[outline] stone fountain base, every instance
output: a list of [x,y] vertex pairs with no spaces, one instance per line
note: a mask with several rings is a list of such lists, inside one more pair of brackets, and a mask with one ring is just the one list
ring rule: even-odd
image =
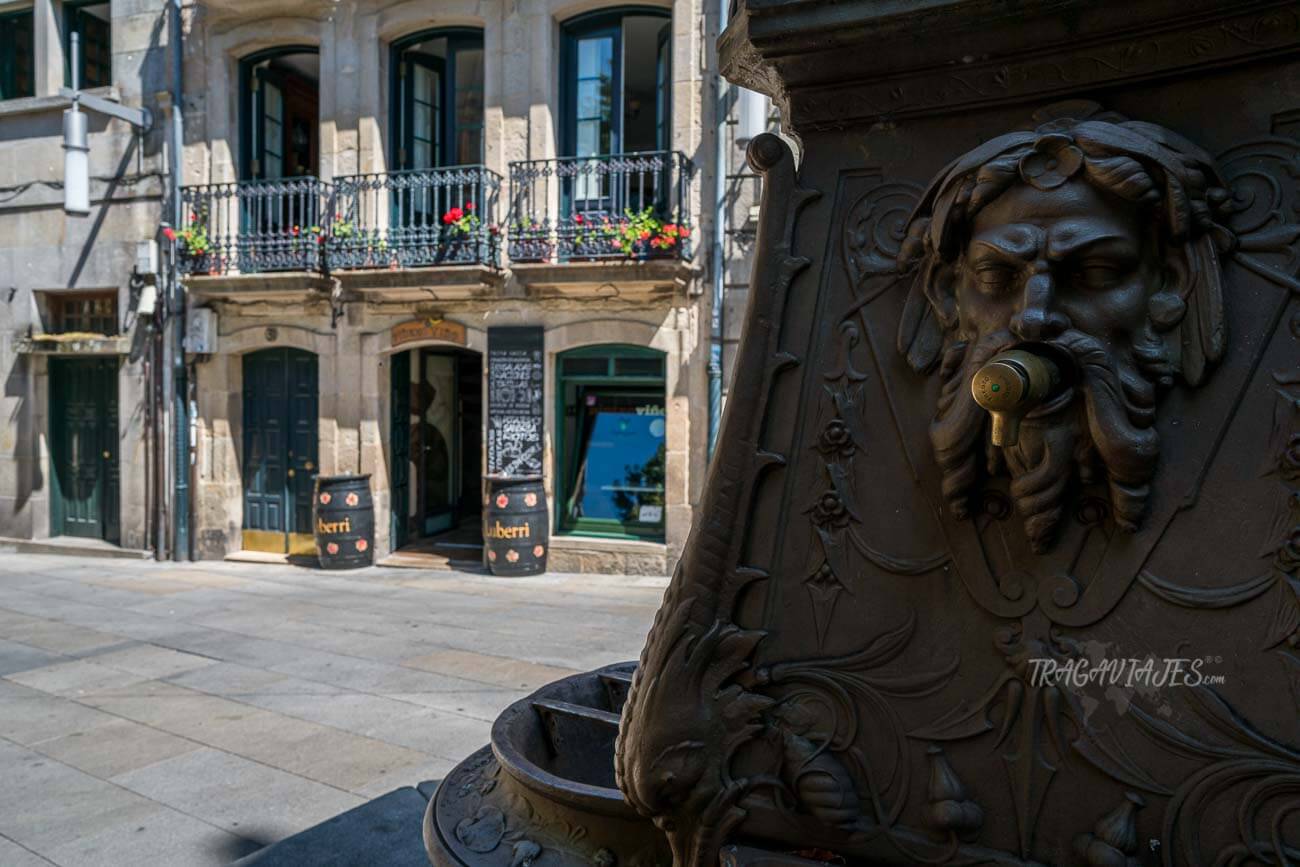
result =
[[621,663],[551,683],[506,709],[493,724],[490,745],[472,754],[446,777],[425,813],[423,837],[430,860],[439,867],[561,867],[671,864],[672,858],[666,837],[648,820],[636,815],[614,784],[614,742],[635,663]]

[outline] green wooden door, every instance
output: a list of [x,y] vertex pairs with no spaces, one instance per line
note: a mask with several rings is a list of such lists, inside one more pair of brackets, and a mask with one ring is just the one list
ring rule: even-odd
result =
[[391,546],[394,551],[402,547],[408,542],[408,525],[411,451],[411,373],[410,368],[411,352],[395,353],[391,358],[390,431]]
[[311,515],[313,479],[317,469],[318,370],[316,355],[287,347],[252,352],[243,359],[243,415],[244,549],[276,553],[307,554],[313,551]]
[[117,458],[117,362],[114,358],[71,359],[51,358],[49,371],[50,393],[52,486],[51,534],[104,539],[116,543],[119,537],[119,474]]

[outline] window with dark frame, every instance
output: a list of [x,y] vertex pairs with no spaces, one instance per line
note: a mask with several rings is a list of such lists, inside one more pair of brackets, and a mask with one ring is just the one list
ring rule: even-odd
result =
[[119,333],[117,310],[117,291],[110,290],[99,292],[68,292],[48,293],[47,298],[48,319],[51,333],[62,334],[93,334],[113,337]]
[[557,362],[559,437],[557,477],[557,529],[562,533],[659,540],[664,538],[666,463],[666,355],[650,348],[622,345],[605,345],[576,349],[560,355]]
[[409,170],[481,164],[484,158],[484,52],[482,31],[468,28],[451,28],[418,33],[395,42],[392,49],[394,106],[392,128],[395,163],[400,169]]
[[0,100],[35,96],[34,32],[34,18],[32,8],[0,14]]
[[80,87],[87,88],[107,86],[112,83],[111,54],[111,15],[110,4],[101,0],[68,0],[63,4],[65,67],[65,83],[71,85],[72,33],[80,35],[81,54],[80,65]]

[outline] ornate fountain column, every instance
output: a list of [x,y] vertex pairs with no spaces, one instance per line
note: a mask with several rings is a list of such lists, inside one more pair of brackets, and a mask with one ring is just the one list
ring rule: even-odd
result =
[[631,684],[616,748],[617,781],[629,804],[666,833],[676,865],[834,860],[860,864],[1157,865],[1300,863],[1300,95],[1300,9],[1293,3],[934,0],[922,3],[738,0],[721,45],[727,77],[775,97],[800,156],[773,135],[754,140],[749,159],[765,180],[747,323],[724,427],[695,527]]

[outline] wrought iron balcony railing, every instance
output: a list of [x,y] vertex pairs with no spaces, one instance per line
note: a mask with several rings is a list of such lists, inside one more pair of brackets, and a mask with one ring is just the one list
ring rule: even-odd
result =
[[670,258],[684,260],[691,258],[691,179],[695,167],[685,155],[675,150],[514,162],[510,164],[510,214],[507,228],[510,258],[516,262],[565,262],[587,260]]
[[194,274],[255,273],[278,271],[320,271],[323,267],[323,251],[332,190],[331,185],[313,177],[295,177],[182,187],[182,199],[188,221],[178,232],[183,271]]
[[327,259],[330,269],[418,267],[445,264],[498,264],[498,235],[497,210],[502,177],[482,166],[461,166],[350,176],[336,179],[327,246]]

